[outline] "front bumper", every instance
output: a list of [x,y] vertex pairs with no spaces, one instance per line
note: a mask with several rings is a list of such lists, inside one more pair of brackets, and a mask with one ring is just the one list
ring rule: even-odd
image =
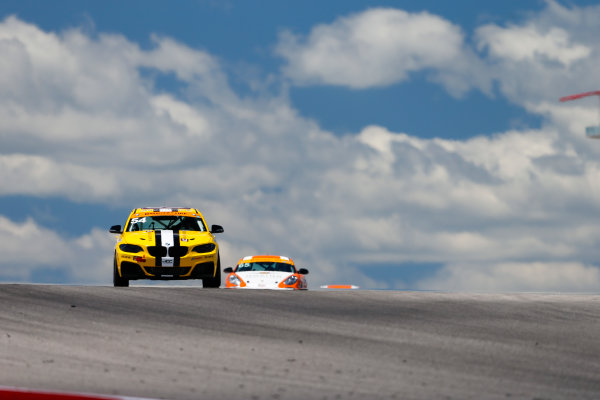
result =
[[216,262],[211,261],[198,263],[193,266],[181,267],[157,267],[143,266],[137,263],[129,261],[122,261],[120,264],[120,272],[122,277],[131,280],[143,279],[160,280],[174,280],[211,278],[215,276],[216,268]]

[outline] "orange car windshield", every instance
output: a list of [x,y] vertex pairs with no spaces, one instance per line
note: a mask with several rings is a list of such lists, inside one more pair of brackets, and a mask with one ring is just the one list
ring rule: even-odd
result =
[[193,217],[170,215],[161,215],[159,216],[148,216],[131,219],[126,230],[128,232],[150,230],[200,231],[203,232],[207,230],[205,225],[202,219]]
[[295,272],[294,268],[291,264],[275,262],[247,262],[238,264],[236,272],[261,271],[280,272],[286,272],[293,273]]

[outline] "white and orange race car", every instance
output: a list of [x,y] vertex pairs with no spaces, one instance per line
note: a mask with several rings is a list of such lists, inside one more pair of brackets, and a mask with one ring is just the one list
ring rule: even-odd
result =
[[310,272],[304,268],[297,269],[293,261],[288,257],[269,255],[256,255],[242,258],[238,262],[235,268],[230,267],[223,270],[228,274],[225,280],[226,288],[232,288],[255,289],[274,289],[305,290],[308,288],[305,276]]

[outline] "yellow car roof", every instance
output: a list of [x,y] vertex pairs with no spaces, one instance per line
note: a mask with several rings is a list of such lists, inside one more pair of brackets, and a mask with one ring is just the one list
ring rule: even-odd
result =
[[193,208],[169,207],[146,207],[142,208],[137,208],[131,211],[131,215],[138,217],[148,216],[163,215],[174,215],[191,216],[193,217],[202,215],[197,209]]

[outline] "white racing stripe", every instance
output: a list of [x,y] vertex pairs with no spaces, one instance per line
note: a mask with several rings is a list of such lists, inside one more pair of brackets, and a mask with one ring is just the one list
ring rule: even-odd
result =
[[[161,233],[161,245],[166,247],[168,249],[174,246],[174,236],[172,230],[163,230]],[[162,257],[162,267],[174,267],[174,257],[166,257]]]
[[[178,267],[180,262],[180,258],[178,249],[179,245],[179,232],[171,230],[155,230],[155,244],[156,246],[165,248],[168,251],[164,257],[156,258],[156,267]],[[175,247],[175,252],[171,249]],[[175,256],[169,256],[169,254],[173,254]]]

